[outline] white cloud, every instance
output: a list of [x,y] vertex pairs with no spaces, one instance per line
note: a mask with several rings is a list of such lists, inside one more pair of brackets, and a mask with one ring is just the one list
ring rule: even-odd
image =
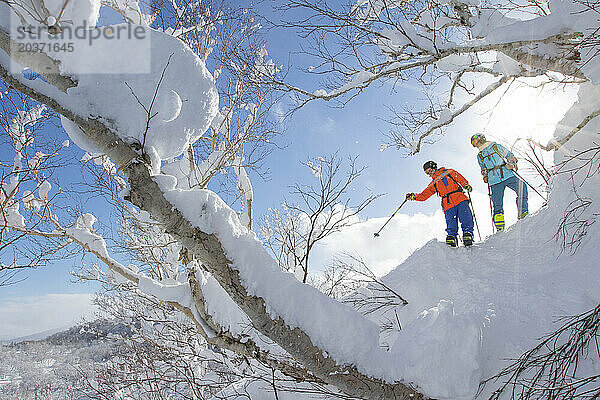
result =
[[318,128],[318,131],[323,134],[330,134],[334,132],[336,128],[336,124],[335,120],[330,117],[326,117],[323,121],[320,121],[320,124]]
[[275,118],[278,122],[279,124],[283,124],[285,120],[285,116],[286,112],[285,111],[285,107],[281,102],[277,102],[272,109],[272,112]]
[[414,251],[433,238],[445,239],[445,221],[441,209],[432,215],[418,214],[411,216],[404,214],[397,214],[385,227],[381,232],[379,237],[375,238],[373,234],[380,229],[389,217],[373,218],[346,228],[340,232],[333,234],[316,246],[312,254],[311,263],[315,269],[323,269],[337,255],[344,253],[359,255],[372,270],[379,276],[383,275],[397,266]]
[[41,296],[35,296],[21,297],[0,301],[0,338],[14,338],[29,335],[47,330],[64,327],[69,327],[83,321],[84,318],[92,318],[95,309],[91,302],[93,294],[48,294]]

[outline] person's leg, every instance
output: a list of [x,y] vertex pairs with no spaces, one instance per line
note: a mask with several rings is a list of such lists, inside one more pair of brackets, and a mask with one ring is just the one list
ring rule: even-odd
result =
[[457,216],[457,208],[456,206],[444,211],[447,226],[446,230],[447,234],[446,243],[454,248],[457,244],[458,223]]
[[457,208],[457,207],[456,206],[444,211],[447,227],[446,229],[447,235],[453,236],[457,237],[456,236],[458,232]]
[[518,218],[521,219],[528,214],[528,190],[527,186],[524,181],[523,181],[516,176],[514,176],[507,180],[508,184],[507,186],[517,194],[516,204],[517,203]]
[[473,236],[474,220],[468,200],[465,200],[456,206],[457,210],[458,219],[459,219],[463,235],[463,242],[466,247],[473,245]]
[[493,205],[493,214],[503,214],[503,202],[504,190],[506,186],[506,181],[503,181],[490,186],[491,192],[491,198]]
[[460,222],[461,227],[463,234],[468,233],[472,235],[473,233],[474,223],[473,216],[468,200],[464,200],[456,206],[457,210],[457,215]]
[[497,230],[500,231],[504,230],[505,224],[503,212],[503,202],[504,190],[506,186],[506,180],[490,186],[493,206],[493,222]]

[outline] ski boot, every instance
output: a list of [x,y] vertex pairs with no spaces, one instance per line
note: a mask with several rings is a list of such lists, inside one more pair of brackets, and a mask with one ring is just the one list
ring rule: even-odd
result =
[[456,247],[458,246],[457,239],[455,236],[448,235],[446,238],[446,244],[450,246],[451,247]]
[[497,213],[499,214],[495,214],[494,217],[493,221],[496,228],[498,232],[503,231],[505,227],[505,222],[504,215],[501,213]]
[[518,217],[519,221],[520,220],[524,218],[528,215],[528,212],[525,212],[521,213]]
[[463,240],[464,246],[471,246],[473,243],[473,237],[472,233],[468,232],[467,232],[463,234]]

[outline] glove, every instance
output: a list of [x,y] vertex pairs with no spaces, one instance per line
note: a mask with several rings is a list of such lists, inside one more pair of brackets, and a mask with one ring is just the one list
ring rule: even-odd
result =
[[483,176],[483,181],[486,183],[488,183],[488,176],[486,175]]
[[407,193],[406,196],[406,200],[416,200],[416,194],[414,193]]
[[485,168],[481,170],[481,174],[484,178],[485,177],[488,175],[488,170]]
[[516,157],[512,156],[508,158],[507,159],[505,165],[507,169],[511,170],[515,169],[516,171],[517,167],[517,161]]
[[467,184],[463,187],[469,192],[471,192],[473,190],[472,186],[471,186],[468,184]]

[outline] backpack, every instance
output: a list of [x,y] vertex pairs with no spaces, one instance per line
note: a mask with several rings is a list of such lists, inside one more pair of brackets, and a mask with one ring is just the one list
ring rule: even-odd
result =
[[490,169],[488,169],[488,175],[490,171],[494,171],[500,169],[500,173],[501,179],[504,179],[503,168],[505,166],[504,157],[498,150],[497,148],[497,144],[493,142],[492,147],[494,153],[491,153],[491,152],[487,155],[484,157],[481,150],[478,154],[478,157],[481,161],[482,164],[485,165],[485,163],[484,159],[490,157],[495,153],[502,159],[503,163],[495,166]]

